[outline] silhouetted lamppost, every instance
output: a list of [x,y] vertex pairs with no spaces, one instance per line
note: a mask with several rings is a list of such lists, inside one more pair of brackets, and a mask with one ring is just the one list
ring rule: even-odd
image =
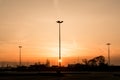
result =
[[19,46],[19,66],[21,66],[21,50],[22,46]]
[[61,23],[63,23],[63,21],[56,21],[59,25],[59,67],[61,67],[61,61],[62,63],[61,54]]
[[108,43],[106,44],[108,47],[108,65],[110,65],[110,45],[112,44]]

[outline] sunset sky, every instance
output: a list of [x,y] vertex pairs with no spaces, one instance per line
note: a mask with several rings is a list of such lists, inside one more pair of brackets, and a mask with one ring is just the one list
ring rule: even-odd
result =
[[63,60],[63,63],[67,63],[72,62],[72,57],[75,57],[77,58],[80,57],[80,60],[86,58],[88,59],[97,56],[101,55],[105,56],[107,61],[107,47],[106,43],[111,43],[111,64],[120,65],[120,0],[0,0],[0,62],[7,61],[18,61],[19,51],[18,45],[19,47],[19,45],[23,46],[22,51],[22,61],[42,61],[46,59],[48,59],[52,57],[58,57],[58,23],[56,23],[57,20],[61,20],[65,21],[61,24],[62,46],[62,57],[71,57],[69,60]]

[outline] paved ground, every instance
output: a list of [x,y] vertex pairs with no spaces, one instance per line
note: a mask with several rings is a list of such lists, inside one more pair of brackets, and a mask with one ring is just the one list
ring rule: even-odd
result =
[[0,76],[0,80],[120,80],[120,72],[82,72],[78,73],[64,73],[64,76],[58,77],[60,76],[47,76],[43,75],[45,76],[37,75],[33,75],[29,76],[27,75],[23,76],[25,75],[19,76],[12,76],[14,75],[10,76]]

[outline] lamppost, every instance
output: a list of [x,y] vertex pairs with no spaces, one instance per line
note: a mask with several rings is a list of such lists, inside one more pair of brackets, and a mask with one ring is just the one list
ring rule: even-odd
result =
[[22,46],[18,46],[19,48],[19,66],[21,66],[21,50]]
[[63,23],[63,21],[56,21],[59,25],[59,67],[61,67],[61,61],[62,63],[61,54],[61,23]]
[[106,44],[108,47],[108,65],[110,65],[110,45],[112,44],[108,43]]

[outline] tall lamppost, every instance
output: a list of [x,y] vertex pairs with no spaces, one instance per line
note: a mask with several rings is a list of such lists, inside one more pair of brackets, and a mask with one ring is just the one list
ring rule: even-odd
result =
[[59,25],[59,67],[61,67],[61,61],[62,63],[61,54],[61,23],[63,23],[63,21],[56,21]]
[[21,66],[21,50],[22,46],[18,46],[19,48],[19,66]]
[[112,44],[108,43],[106,44],[108,47],[108,65],[110,65],[110,45]]

